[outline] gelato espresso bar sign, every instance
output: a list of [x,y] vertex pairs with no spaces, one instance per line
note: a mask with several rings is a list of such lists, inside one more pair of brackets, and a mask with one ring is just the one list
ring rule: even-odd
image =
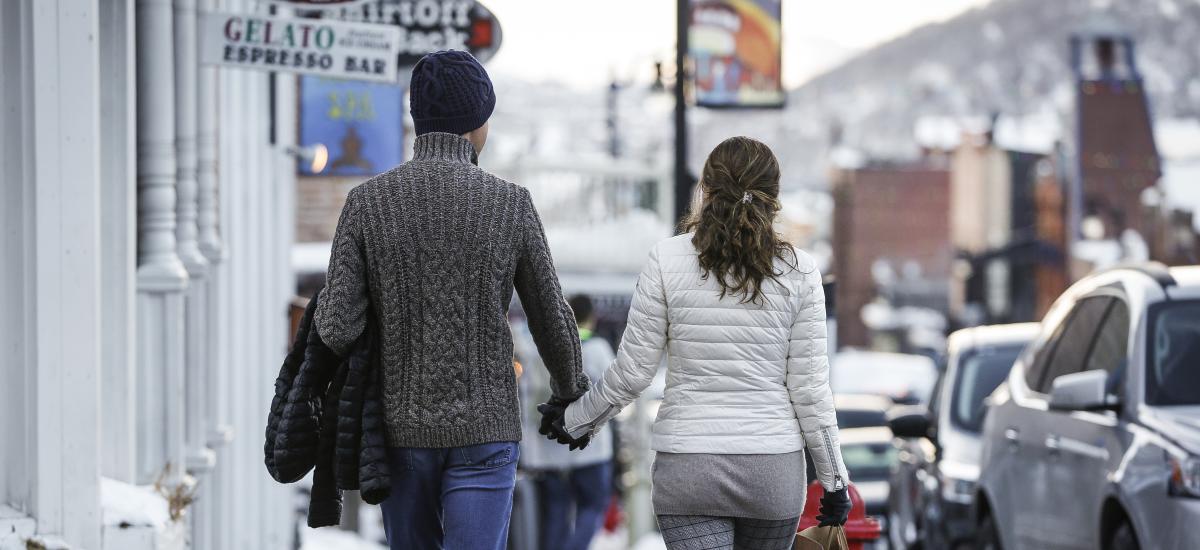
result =
[[273,71],[285,71],[319,75],[334,78],[376,81],[394,83],[397,79],[397,57],[399,52],[400,30],[392,26],[328,21],[321,19],[296,19],[238,14],[210,13],[202,16],[202,39],[200,57],[203,63]]

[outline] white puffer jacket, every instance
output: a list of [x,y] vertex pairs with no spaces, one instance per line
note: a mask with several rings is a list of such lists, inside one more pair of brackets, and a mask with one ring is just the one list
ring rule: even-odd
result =
[[573,437],[596,430],[634,400],[648,386],[655,375],[665,350],[668,357],[666,389],[653,429],[652,449],[669,453],[778,454],[808,448],[823,488],[836,491],[850,481],[841,457],[832,395],[828,382],[824,294],[814,261],[805,252],[797,251],[798,267],[777,259],[779,281],[765,280],[761,305],[740,303],[740,296],[721,297],[716,277],[704,277],[689,233],[656,244],[639,278],[626,328],[616,358],[599,383],[566,410],[565,425]]

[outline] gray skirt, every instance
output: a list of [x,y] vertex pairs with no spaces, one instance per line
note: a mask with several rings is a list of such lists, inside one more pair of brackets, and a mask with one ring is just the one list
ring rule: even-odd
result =
[[652,467],[653,503],[656,515],[689,515],[780,520],[798,517],[802,514],[807,488],[805,463],[803,451],[781,454],[726,454],[658,453]]

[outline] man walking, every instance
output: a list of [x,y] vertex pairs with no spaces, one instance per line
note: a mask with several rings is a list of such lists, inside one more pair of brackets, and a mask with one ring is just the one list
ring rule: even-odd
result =
[[313,318],[322,340],[337,353],[348,351],[370,322],[378,328],[386,431],[393,485],[390,498],[382,504],[386,535],[391,549],[444,548],[451,550],[502,549],[506,546],[521,431],[511,335],[505,315],[515,286],[539,352],[549,372],[553,397],[571,402],[587,389],[576,323],[560,289],[541,222],[528,191],[485,172],[475,164],[488,136],[488,120],[497,101],[488,74],[468,52],[445,51],[427,55],[413,68],[410,103],[416,134],[413,159],[350,190],[333,241],[327,284]]
[[[543,550],[587,550],[600,527],[612,496],[613,452],[612,427],[595,433],[587,447],[579,451],[570,452],[567,447],[544,438],[532,438],[525,444],[538,446],[539,464],[526,464],[538,469],[537,484],[542,523],[539,547]],[[614,359],[612,347],[606,340],[594,334],[596,320],[593,302],[589,296],[581,294],[570,297],[569,302],[578,324],[583,356],[583,369],[593,384],[599,382]],[[545,401],[548,395],[540,395],[540,401]]]

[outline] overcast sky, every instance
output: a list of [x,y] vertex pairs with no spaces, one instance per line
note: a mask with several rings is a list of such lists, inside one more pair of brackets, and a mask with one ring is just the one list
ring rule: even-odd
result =
[[[674,42],[675,2],[671,0],[482,0],[498,17],[503,31],[503,45],[488,66],[498,77],[517,77],[537,81],[554,80],[576,87],[586,88],[607,83],[613,74],[624,80],[631,78],[650,79],[654,58],[671,62]],[[789,88],[797,85],[855,53],[900,35],[922,24],[943,20],[985,3],[989,0],[783,0],[784,80]]]

